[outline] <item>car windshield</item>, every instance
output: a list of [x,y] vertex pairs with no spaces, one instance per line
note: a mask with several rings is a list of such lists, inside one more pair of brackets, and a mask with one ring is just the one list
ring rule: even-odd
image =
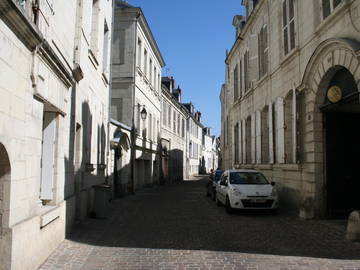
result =
[[214,181],[218,181],[220,178],[223,172],[224,171],[216,171],[215,174]]
[[262,173],[255,172],[230,172],[230,183],[233,184],[247,184],[256,185],[269,184],[269,183]]

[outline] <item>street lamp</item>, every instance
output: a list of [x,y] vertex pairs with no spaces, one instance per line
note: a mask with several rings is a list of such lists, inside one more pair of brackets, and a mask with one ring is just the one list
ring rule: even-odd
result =
[[[132,122],[131,135],[131,163],[131,192],[134,196],[135,194],[135,181],[134,177],[135,173],[134,174],[135,167],[136,147],[136,132],[135,125],[134,112],[133,114]],[[144,105],[143,105],[138,104],[133,107],[138,107],[138,111],[139,111],[141,106],[143,107],[141,111],[140,112],[140,116],[143,121],[145,121],[147,116],[147,112]]]

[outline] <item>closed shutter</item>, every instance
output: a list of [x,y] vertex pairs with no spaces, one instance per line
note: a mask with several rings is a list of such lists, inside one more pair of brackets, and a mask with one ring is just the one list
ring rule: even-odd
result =
[[261,163],[261,115],[260,111],[256,111],[256,117],[255,121],[256,129],[256,163]]
[[246,121],[245,119],[241,121],[242,123],[242,155],[243,163],[246,163]]
[[278,98],[276,104],[276,112],[277,120],[276,118],[277,138],[277,154],[278,160],[276,160],[280,163],[284,163],[285,161],[285,138],[284,133],[285,135],[284,115],[284,101],[282,98]]
[[256,142],[255,125],[255,114],[252,114],[251,117],[251,162],[254,163],[256,162]]
[[298,106],[297,101],[296,91],[297,90],[293,89],[293,123],[292,121],[293,127],[293,135],[292,133],[293,139],[293,162],[296,163],[297,161],[297,110]]
[[54,171],[55,153],[56,126],[56,113],[51,113],[46,112],[44,113],[42,147],[41,180],[41,184],[40,199],[45,200],[52,200],[53,198]]
[[274,135],[273,118],[273,107],[271,103],[269,105],[268,121],[269,131],[269,159],[270,163],[274,163]]
[[239,135],[238,141],[239,147],[239,162],[240,164],[243,163],[242,156],[242,121],[239,121],[238,131]]

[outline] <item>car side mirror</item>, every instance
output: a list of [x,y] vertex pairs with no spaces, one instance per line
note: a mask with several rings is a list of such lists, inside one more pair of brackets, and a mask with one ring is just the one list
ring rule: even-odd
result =
[[273,186],[275,186],[275,182],[273,180],[270,184]]

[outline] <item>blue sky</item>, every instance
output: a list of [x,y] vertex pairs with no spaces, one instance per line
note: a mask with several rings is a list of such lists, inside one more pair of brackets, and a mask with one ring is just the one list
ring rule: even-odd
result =
[[235,38],[234,28],[232,24],[233,15],[244,13],[240,0],[127,0],[130,5],[141,7],[145,15],[165,61],[167,66],[163,69],[163,76],[173,76],[177,83],[183,90],[182,102],[192,102],[197,110],[201,111],[203,124],[212,128],[212,135],[220,135],[220,106],[219,97],[221,86],[224,81],[225,68],[224,64],[226,48],[230,50]]

